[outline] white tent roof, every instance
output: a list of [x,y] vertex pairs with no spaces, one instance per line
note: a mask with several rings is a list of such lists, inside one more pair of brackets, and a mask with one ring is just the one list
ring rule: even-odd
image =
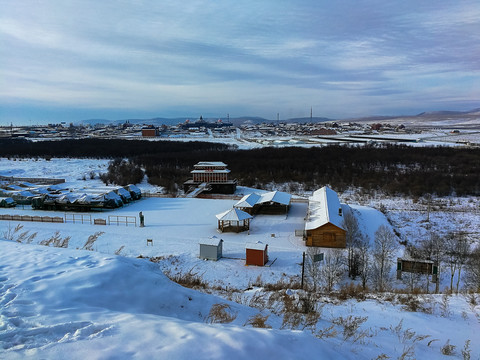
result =
[[312,196],[309,199],[309,214],[305,226],[305,230],[309,230],[316,229],[328,223],[330,223],[342,229],[343,229],[343,217],[340,213],[341,205],[335,191],[326,186],[314,192]]
[[234,208],[231,209],[226,211],[216,215],[216,216],[218,220],[227,221],[240,221],[248,219],[251,219],[252,217],[251,215],[241,210]]

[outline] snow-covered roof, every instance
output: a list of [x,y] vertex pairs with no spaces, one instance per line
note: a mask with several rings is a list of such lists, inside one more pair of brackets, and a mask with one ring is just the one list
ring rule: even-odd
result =
[[195,169],[197,170],[192,170],[191,173],[230,173],[230,170],[226,169]]
[[251,194],[246,195],[234,205],[234,207],[239,208],[250,208],[254,206],[258,201],[260,199],[261,195],[255,193],[251,193]]
[[214,167],[226,167],[227,165],[225,163],[221,162],[199,162],[193,166],[198,167],[202,166]]
[[258,241],[254,243],[247,243],[246,245],[246,249],[258,250],[262,250],[262,251],[266,249],[267,244],[265,244],[259,241]]
[[202,239],[199,243],[199,244],[204,245],[219,246],[219,244],[223,240],[215,236],[213,236],[211,237],[206,239]]
[[270,192],[262,194],[259,203],[272,202],[278,203],[284,205],[290,205],[291,195],[287,193],[278,191],[272,191],[274,192]]
[[342,229],[343,229],[343,217],[340,210],[341,206],[338,197],[335,191],[326,186],[314,192],[312,196],[309,199],[309,214],[305,226],[305,230],[309,230],[316,229],[328,223],[330,223]]
[[240,221],[248,219],[251,219],[252,217],[251,215],[241,210],[234,208],[231,209],[226,211],[216,215],[216,216],[218,220],[227,221]]
[[287,193],[276,191],[272,191],[274,192],[269,192],[261,194],[261,195],[254,193],[245,196],[234,205],[234,207],[243,208],[250,208],[257,204],[260,204],[269,202],[273,202],[278,203],[284,205],[289,205],[291,200],[291,195]]

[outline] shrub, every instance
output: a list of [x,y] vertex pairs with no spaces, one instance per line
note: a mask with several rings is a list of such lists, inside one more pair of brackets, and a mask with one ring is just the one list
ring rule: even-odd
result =
[[251,317],[250,317],[244,325],[244,326],[249,325],[250,325],[255,328],[271,328],[271,326],[266,323],[267,319],[268,319],[269,315],[267,315],[263,316],[263,315],[259,313],[255,315]]
[[209,323],[230,323],[236,319],[237,314],[232,312],[230,305],[223,303],[224,304],[218,303],[212,305],[209,314],[205,320]]
[[441,353],[448,356],[453,355],[455,350],[456,346],[450,344],[449,341],[451,340],[447,340],[447,342],[441,348]]

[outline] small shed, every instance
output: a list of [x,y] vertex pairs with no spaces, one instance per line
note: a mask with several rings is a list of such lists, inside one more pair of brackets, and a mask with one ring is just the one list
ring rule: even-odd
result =
[[246,265],[250,265],[263,266],[268,262],[268,244],[264,244],[259,241],[255,243],[246,243]]
[[210,238],[203,240],[199,242],[200,248],[200,258],[206,260],[212,260],[216,261],[222,257],[223,245],[223,240],[215,236],[210,237]]
[[218,220],[218,229],[222,232],[240,232],[249,230],[250,221],[253,217],[251,215],[241,210],[233,208],[217,215],[216,216]]

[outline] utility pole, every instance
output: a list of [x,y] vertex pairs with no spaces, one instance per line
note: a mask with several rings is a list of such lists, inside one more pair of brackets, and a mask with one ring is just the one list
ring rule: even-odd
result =
[[304,273],[305,257],[305,252],[303,252],[302,269],[301,286],[302,291],[304,287]]

